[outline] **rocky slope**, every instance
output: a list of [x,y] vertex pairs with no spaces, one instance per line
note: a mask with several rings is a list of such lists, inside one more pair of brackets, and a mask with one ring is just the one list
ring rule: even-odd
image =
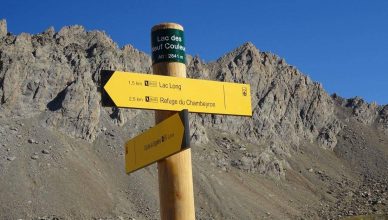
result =
[[[188,57],[187,69],[189,77],[223,81],[249,83],[251,87],[253,118],[198,114],[190,114],[191,126],[197,216],[202,219],[313,218],[336,218],[341,215],[387,212],[388,140],[388,105],[382,106],[367,103],[360,98],[346,100],[336,95],[329,96],[319,83],[315,82],[274,54],[259,51],[253,44],[247,43],[211,63],[205,63],[198,57]],[[152,219],[158,217],[157,206],[157,186],[154,166],[126,177],[122,169],[122,145],[127,139],[152,126],[153,120],[152,111],[133,110],[101,107],[99,81],[99,71],[105,69],[151,73],[150,56],[128,45],[120,49],[105,33],[98,31],[86,31],[80,26],[63,27],[58,33],[52,27],[40,34],[32,35],[24,33],[16,36],[7,32],[6,23],[3,19],[0,23],[0,106],[2,145],[0,149],[0,171],[4,177],[0,182],[0,198],[6,198],[8,203],[0,206],[1,217],[20,218],[37,217],[38,214],[68,218],[116,217],[120,216]],[[21,212],[12,211],[20,201],[33,201],[30,197],[41,198],[23,207]],[[72,197],[81,194],[87,195],[78,199],[79,208],[72,203]],[[57,180],[65,167],[69,168],[62,181]],[[70,193],[62,195],[63,202],[58,202],[61,189]],[[74,185],[62,184],[66,179],[71,179]],[[13,197],[25,192],[22,200]],[[22,180],[24,185],[12,184]],[[224,199],[226,191],[232,196]],[[94,189],[84,189],[88,184]],[[40,139],[36,144],[31,138]],[[347,205],[340,205],[345,198]],[[89,171],[91,166],[98,171]],[[31,168],[33,175],[27,173]],[[91,202],[91,198],[100,202]],[[2,204],[7,201],[0,199]]]

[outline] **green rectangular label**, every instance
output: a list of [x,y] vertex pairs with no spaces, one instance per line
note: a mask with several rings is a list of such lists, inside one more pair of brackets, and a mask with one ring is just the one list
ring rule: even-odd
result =
[[152,60],[153,64],[161,62],[179,62],[185,64],[186,60],[185,55],[185,50],[184,35],[182,30],[174,29],[159,29],[151,33],[152,49]]

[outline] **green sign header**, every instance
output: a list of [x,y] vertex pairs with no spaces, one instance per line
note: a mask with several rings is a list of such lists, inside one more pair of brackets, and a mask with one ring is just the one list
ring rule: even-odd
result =
[[152,47],[152,64],[163,62],[175,62],[186,63],[185,52],[184,34],[182,30],[174,29],[159,29],[151,33]]

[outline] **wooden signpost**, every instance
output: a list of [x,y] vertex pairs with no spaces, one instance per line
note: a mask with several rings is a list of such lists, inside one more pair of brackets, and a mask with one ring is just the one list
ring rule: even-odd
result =
[[[158,173],[159,187],[160,205],[161,219],[164,220],[172,219],[176,220],[180,219],[195,220],[194,196],[192,174],[191,148],[162,160],[158,161]],[[154,26],[151,31],[152,53],[152,63],[153,73],[159,75],[165,75],[186,78],[185,50],[184,45],[183,26],[172,23],[165,23]],[[155,111],[155,121],[157,124],[175,112],[163,111]],[[171,45],[180,45],[183,47],[177,46],[171,49]],[[163,48],[161,49],[153,49],[155,48]]]
[[192,172],[189,126],[188,121],[188,111],[192,112],[248,116],[252,116],[250,89],[249,84],[242,84],[193,79],[186,79],[186,62],[183,29],[181,25],[173,23],[163,23],[153,27],[151,31],[152,57],[152,66],[154,75],[113,71],[101,71],[102,101],[103,106],[111,106],[128,108],[155,109],[155,126],[127,142],[125,146],[125,167],[127,174],[157,161],[158,169],[160,204],[161,220],[190,220],[195,219]]

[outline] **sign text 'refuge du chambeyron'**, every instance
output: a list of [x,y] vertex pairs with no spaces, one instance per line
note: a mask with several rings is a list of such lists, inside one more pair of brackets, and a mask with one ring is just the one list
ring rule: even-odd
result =
[[251,116],[252,115],[251,104],[250,86],[246,84],[233,83],[175,77],[115,71],[102,71],[103,101],[103,105],[107,106],[112,105],[118,107],[179,111],[187,108],[191,112]]

